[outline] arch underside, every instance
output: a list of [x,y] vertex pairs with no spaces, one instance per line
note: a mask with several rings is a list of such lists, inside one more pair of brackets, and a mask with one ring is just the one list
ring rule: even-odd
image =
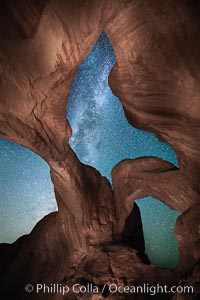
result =
[[[18,5],[14,0],[12,6],[2,6],[1,14],[9,13],[6,32],[0,29],[0,136],[29,148],[41,156],[49,165],[59,211],[48,215],[36,225],[31,234],[13,245],[12,258],[8,259],[1,277],[3,290],[25,299],[24,288],[27,278],[35,285],[42,278],[43,282],[54,282],[72,284],[81,278],[100,286],[113,281],[131,283],[152,283],[173,284],[185,280],[192,285],[198,279],[199,243],[199,156],[199,77],[199,40],[197,36],[200,25],[195,13],[196,7],[185,1],[177,4],[172,1],[157,1],[152,3],[145,1],[61,1],[51,0],[44,6],[34,8],[34,1],[30,1],[29,11],[24,10],[24,14],[35,14],[40,21],[28,25],[19,15]],[[179,162],[179,169],[167,162],[156,158],[149,157],[123,161],[113,168],[112,174],[114,191],[106,178],[93,168],[82,164],[70,147],[68,142],[71,135],[71,129],[66,119],[66,111],[67,99],[76,69],[92,48],[102,30],[106,33],[115,51],[117,62],[109,77],[109,83],[112,90],[122,102],[128,121],[138,128],[153,132],[162,140],[170,144],[178,154]],[[122,243],[122,234],[125,222],[133,209],[130,199],[137,199],[149,195],[155,197],[173,209],[184,213],[178,218],[175,230],[176,235],[179,239],[180,257],[179,264],[175,270],[163,269],[144,263],[143,259],[132,246]],[[17,30],[13,30],[13,26],[17,26],[18,22],[26,34],[20,34],[19,25]],[[9,23],[15,11],[15,21]],[[45,299],[42,295],[37,295],[38,299]],[[35,299],[33,293],[29,299]],[[196,294],[199,288],[196,284]]]

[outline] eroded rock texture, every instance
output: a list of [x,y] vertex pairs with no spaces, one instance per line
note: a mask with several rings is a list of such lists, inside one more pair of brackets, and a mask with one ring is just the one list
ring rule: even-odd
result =
[[[98,295],[68,295],[26,294],[23,287],[28,283],[62,283],[71,285],[75,282],[92,282],[100,286],[114,282],[125,284],[161,283],[171,285],[187,282],[194,284],[196,295],[199,291],[199,219],[196,214],[199,210],[200,132],[199,109],[200,87],[200,40],[199,35],[200,25],[198,1],[183,0],[177,1],[114,0],[88,1],[79,0],[73,1],[58,0],[44,1],[1,1],[0,44],[0,136],[29,148],[38,154],[49,164],[59,210],[47,216],[36,225],[32,232],[13,248],[1,274],[2,293],[9,299],[9,295],[14,295],[12,299],[98,299]],[[102,30],[106,32],[115,51],[117,62],[111,73],[109,81],[112,89],[122,102],[129,122],[135,126],[156,133],[160,139],[171,144],[177,152],[179,159],[179,170],[167,162],[154,158],[143,158],[123,161],[113,169],[114,194],[108,181],[95,169],[81,164],[68,143],[72,131],[66,119],[67,99],[76,69],[92,48]],[[159,199],[172,208],[184,212],[177,221],[176,233],[180,241],[180,262],[175,270],[162,269],[148,264],[144,252],[144,246],[139,215],[133,211],[132,199],[150,195]],[[110,295],[108,299],[125,299],[117,294]],[[158,295],[158,299],[171,299],[172,295]],[[147,295],[134,295],[134,299],[148,299]],[[134,246],[130,242],[131,226],[133,231]],[[5,244],[2,251],[5,258]],[[136,219],[133,223],[132,214]]]

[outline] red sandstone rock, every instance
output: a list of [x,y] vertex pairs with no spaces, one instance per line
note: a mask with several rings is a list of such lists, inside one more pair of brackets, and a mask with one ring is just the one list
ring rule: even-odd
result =
[[[189,281],[194,283],[199,275],[199,238],[197,210],[200,192],[199,188],[200,158],[199,85],[200,41],[199,37],[200,23],[197,13],[199,6],[191,1],[128,1],[124,0],[92,1],[76,1],[50,0],[44,8],[45,1],[20,1],[1,2],[0,41],[0,136],[29,148],[41,156],[50,166],[59,212],[50,214],[38,223],[31,233],[24,241],[22,247],[15,252],[15,257],[8,265],[1,279],[3,292],[12,294],[14,299],[65,299],[60,296],[25,294],[24,287],[27,282],[36,283],[64,282],[70,284],[81,278],[99,285],[110,282],[135,283],[141,284],[145,282],[175,284],[187,275]],[[108,181],[93,168],[82,165],[67,143],[71,135],[71,129],[66,119],[66,111],[67,99],[76,69],[92,48],[102,30],[106,32],[114,49],[118,61],[111,73],[109,81],[112,89],[122,102],[129,122],[139,128],[153,132],[162,140],[173,146],[179,157],[179,170],[167,162],[154,158],[141,158],[137,160],[125,160],[113,168],[114,194]],[[175,231],[180,239],[180,264],[174,271],[144,264],[130,245],[124,244],[123,238],[127,236],[124,225],[133,208],[130,200],[151,194],[175,210],[186,211],[179,217]],[[81,299],[80,295],[70,295],[67,299]],[[118,294],[107,299],[123,299]],[[162,295],[162,299],[170,299],[169,295]],[[143,296],[134,299],[148,299]],[[94,300],[96,297],[86,295]],[[137,234],[141,239],[141,231]],[[189,242],[184,237],[185,232]],[[195,291],[199,291],[198,285]]]

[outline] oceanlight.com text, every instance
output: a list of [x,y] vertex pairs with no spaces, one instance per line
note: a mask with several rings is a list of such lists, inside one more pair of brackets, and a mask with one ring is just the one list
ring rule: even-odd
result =
[[135,285],[118,285],[114,283],[110,284],[105,284],[101,287],[97,285],[93,284],[89,284],[83,285],[76,283],[74,285],[54,284],[53,283],[48,285],[46,284],[39,283],[35,285],[29,284],[25,285],[25,290],[28,294],[34,292],[38,294],[40,293],[49,294],[60,294],[64,295],[73,293],[76,294],[82,294],[86,293],[97,294],[104,294],[106,290],[106,292],[110,294],[148,294],[152,296],[159,294],[191,294],[195,291],[192,286],[170,286],[157,284],[155,285],[146,284],[134,286]]

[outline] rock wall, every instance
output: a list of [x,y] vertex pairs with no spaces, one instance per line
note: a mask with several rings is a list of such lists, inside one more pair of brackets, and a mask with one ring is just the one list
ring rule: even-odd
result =
[[[199,7],[198,1],[181,0],[177,1],[139,1],[135,0],[67,1],[62,0],[40,1],[29,0],[19,2],[12,0],[8,4],[6,0],[1,2],[0,43],[0,136],[24,146],[39,154],[49,165],[59,211],[49,215],[39,222],[30,234],[22,240],[19,247],[14,248],[15,255],[9,260],[1,279],[2,293],[13,295],[14,299],[65,299],[60,295],[30,294],[24,293],[24,286],[28,283],[66,283],[70,285],[77,281],[92,282],[100,286],[113,282],[125,284],[161,283],[170,285],[187,281],[195,285],[195,293],[199,292],[198,280],[199,276],[199,221],[196,215],[199,198],[199,172],[200,168],[199,149],[200,124],[199,119],[200,42],[199,35],[200,23],[197,12]],[[139,128],[153,132],[162,140],[173,146],[179,157],[179,168],[159,159],[149,157],[124,161],[115,166],[112,173],[114,186],[114,193],[106,178],[93,168],[82,164],[68,144],[72,131],[66,119],[67,99],[76,69],[92,48],[102,30],[106,32],[115,51],[117,62],[110,75],[109,82],[112,89],[122,102],[127,118],[131,124]],[[148,264],[144,254],[142,231],[128,216],[137,215],[130,201],[146,195],[151,195],[159,199],[172,208],[183,212],[178,220],[175,232],[180,240],[180,262],[175,270],[162,269]],[[132,225],[137,244],[132,247],[129,233]],[[78,299],[82,296],[68,295],[66,299]],[[162,299],[170,299],[172,295],[162,295]],[[108,299],[122,299],[117,294]],[[93,295],[82,295],[88,299],[93,299]],[[134,299],[149,299],[144,295]],[[189,243],[185,237],[186,231],[189,238]]]

